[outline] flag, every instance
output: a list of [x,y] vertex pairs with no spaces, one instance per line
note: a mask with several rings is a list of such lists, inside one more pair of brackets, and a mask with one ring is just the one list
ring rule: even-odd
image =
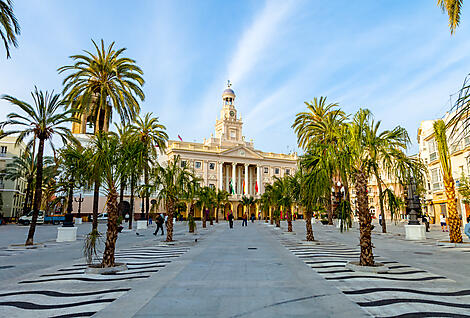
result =
[[259,193],[258,188],[258,184],[256,180],[255,187],[255,192],[258,193]]
[[182,142],[183,140],[179,134],[178,133],[178,137]]
[[235,192],[232,184],[232,180],[230,180],[229,186],[229,190],[230,194],[235,194]]
[[243,186],[242,184],[243,194],[247,193],[245,191],[245,182],[243,179]]

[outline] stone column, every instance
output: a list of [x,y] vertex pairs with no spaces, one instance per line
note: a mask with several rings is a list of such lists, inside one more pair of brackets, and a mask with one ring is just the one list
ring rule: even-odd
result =
[[260,194],[261,192],[260,175],[260,167],[258,164],[256,167],[256,179],[258,190],[257,194]]
[[245,179],[244,177],[245,189],[244,194],[247,195],[248,193],[249,184],[248,183],[248,164],[244,164],[245,170]]
[[[232,162],[232,179],[231,177],[232,185],[232,186],[235,191],[236,180],[235,175],[236,177],[236,163]],[[236,190],[235,193],[236,195]]]
[[219,189],[222,190],[223,190],[223,162],[218,162],[219,168],[218,166],[219,170],[219,176],[218,180],[219,184]]
[[229,179],[230,181],[229,175],[230,175],[229,171],[229,167],[230,166],[226,165],[225,174],[226,172],[226,178],[225,182],[226,186],[225,188],[228,193],[229,191]]

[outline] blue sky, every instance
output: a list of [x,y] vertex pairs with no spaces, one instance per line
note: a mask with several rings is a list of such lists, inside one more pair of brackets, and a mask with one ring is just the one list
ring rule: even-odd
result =
[[[296,138],[290,127],[296,113],[305,109],[303,102],[321,96],[327,96],[329,101],[339,103],[346,112],[355,112],[359,107],[370,108],[386,129],[399,125],[406,127],[415,144],[410,152],[416,152],[416,133],[420,121],[441,117],[450,106],[449,95],[456,93],[470,69],[470,38],[467,20],[468,5],[463,6],[463,21],[453,37],[448,30],[447,18],[436,5],[436,0],[389,1],[285,1],[110,1],[15,0],[15,10],[22,29],[18,49],[12,50],[12,59],[6,61],[2,47],[0,59],[0,94],[8,94],[30,101],[29,93],[36,85],[41,89],[61,91],[62,76],[56,72],[57,68],[70,63],[68,56],[92,49],[91,39],[116,42],[117,47],[127,47],[127,56],[136,60],[144,71],[146,98],[142,105],[142,112],[153,112],[167,128],[171,138],[176,140],[178,133],[186,141],[200,141],[211,134],[221,106],[221,94],[229,78],[237,95],[236,106],[244,121],[244,136],[254,139],[256,148],[264,151],[285,152],[296,147]],[[14,109],[5,102],[0,100],[0,121]]]

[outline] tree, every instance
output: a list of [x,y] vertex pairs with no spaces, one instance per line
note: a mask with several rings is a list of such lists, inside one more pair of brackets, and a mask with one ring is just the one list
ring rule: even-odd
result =
[[[101,48],[92,40],[96,51],[95,55],[86,50],[84,55],[73,55],[69,57],[74,61],[74,65],[63,66],[58,69],[59,73],[69,73],[63,81],[64,88],[63,93],[69,107],[77,108],[82,117],[81,124],[85,127],[88,119],[94,121],[95,134],[102,131],[108,131],[113,110],[119,114],[121,121],[127,123],[134,120],[140,111],[139,100],[143,101],[145,96],[141,88],[144,84],[143,71],[136,65],[135,60],[122,56],[126,49],[114,49],[114,41],[105,49],[104,41],[101,39]],[[94,183],[93,216],[93,220],[96,220],[98,214],[99,192],[100,185],[97,178]],[[97,223],[93,222],[93,228],[96,229]],[[95,175],[100,174],[96,171]]]
[[207,214],[205,212],[206,208],[210,211],[210,210],[214,204],[214,197],[215,195],[214,190],[207,186],[204,186],[199,190],[197,204],[200,207],[202,215],[202,228],[206,228],[207,215],[210,217],[210,212]]
[[288,232],[292,232],[292,214],[291,207],[293,202],[293,198],[291,184],[292,177],[288,176],[284,176],[283,178],[279,178],[275,177],[275,180],[273,184],[274,191],[277,192],[277,197],[278,195],[277,202],[282,208],[285,214],[287,214]]
[[17,37],[20,33],[20,27],[18,22],[13,11],[13,4],[12,0],[0,0],[0,37],[3,41],[6,52],[7,59],[11,57],[10,54],[10,46],[18,47]]
[[189,233],[194,233],[196,224],[194,220],[194,209],[195,203],[199,195],[200,187],[199,183],[201,180],[193,175],[187,183],[183,191],[183,198],[187,201],[189,205],[188,210],[188,227]]
[[161,201],[164,205],[168,216],[167,227],[167,234],[166,241],[169,242],[173,241],[173,217],[177,203],[182,196],[183,196],[185,187],[192,178],[192,174],[185,165],[181,167],[181,162],[178,155],[170,160],[164,165],[157,163],[152,173],[155,179],[155,187],[159,189],[157,196],[157,201],[160,205]]
[[[26,149],[21,156],[14,156],[11,162],[7,163],[6,167],[3,171],[4,177],[7,180],[15,180],[23,178],[26,180],[26,184],[25,195],[23,203],[23,215],[27,214],[31,210],[32,200],[32,191],[34,187],[34,183],[35,179],[37,163],[30,150]],[[44,165],[49,165],[53,163],[52,157],[46,156],[44,158]]]
[[230,194],[225,190],[222,190],[218,189],[215,196],[216,215],[216,223],[218,223],[219,208],[225,205],[226,202],[228,202],[228,198]]
[[115,266],[115,248],[118,232],[118,226],[117,222],[118,216],[118,204],[117,200],[118,196],[117,189],[122,173],[122,157],[120,153],[122,149],[119,139],[116,135],[103,132],[95,136],[91,140],[91,146],[94,150],[91,160],[94,165],[98,165],[102,167],[101,181],[105,188],[107,193],[107,199],[106,208],[108,215],[106,238],[105,247],[101,267],[111,267]]
[[242,196],[240,202],[242,205],[244,209],[244,213],[249,213],[250,208],[254,203],[255,202],[253,197],[249,196]]
[[460,22],[461,8],[463,4],[463,0],[438,0],[437,5],[441,8],[443,12],[448,14],[449,20],[449,27],[452,35]]
[[[144,175],[144,184],[149,187],[149,171],[150,165],[157,154],[156,148],[162,153],[166,147],[166,143],[168,139],[168,136],[165,131],[165,126],[159,123],[157,117],[152,117],[152,113],[148,113],[143,117],[137,116],[134,124],[131,127],[131,131],[138,137],[144,148],[144,151],[140,152],[142,156],[141,161],[143,163]],[[149,195],[145,195],[145,209],[146,217],[148,220],[149,206],[150,208]]]
[[446,130],[446,126],[443,120],[436,120],[433,125],[435,138],[436,140],[443,179],[445,191],[447,199],[447,219],[449,227],[449,234],[450,242],[455,243],[462,243],[462,236],[460,228],[461,222],[457,211],[455,187],[455,183],[452,174],[451,160],[447,142]]
[[64,144],[71,142],[77,142],[65,124],[75,121],[74,115],[75,109],[62,110],[64,103],[60,98],[59,94],[44,92],[40,91],[36,88],[31,94],[34,102],[33,106],[12,96],[6,95],[2,96],[3,99],[20,108],[24,114],[11,113],[7,115],[7,120],[0,124],[1,128],[11,125],[19,127],[12,130],[4,132],[0,137],[9,135],[18,134],[16,143],[19,144],[26,138],[31,135],[37,140],[38,145],[37,154],[36,181],[33,208],[33,213],[32,220],[25,245],[32,245],[35,231],[36,223],[40,207],[42,191],[43,171],[43,159],[45,142],[49,140],[53,151],[56,151],[52,140],[52,136],[59,136]]
[[[297,114],[292,127],[297,135],[298,145],[305,150],[310,150],[314,148],[322,151],[323,164],[328,170],[330,174],[330,184],[329,189],[333,188],[333,177],[338,174],[338,150],[339,136],[338,132],[343,128],[346,117],[344,112],[339,109],[337,103],[326,104],[326,97],[320,97],[319,99],[315,98],[311,103],[305,102],[308,112],[302,112]],[[328,222],[331,226],[333,223],[333,205],[331,201],[331,191],[330,194],[330,200],[327,201]]]

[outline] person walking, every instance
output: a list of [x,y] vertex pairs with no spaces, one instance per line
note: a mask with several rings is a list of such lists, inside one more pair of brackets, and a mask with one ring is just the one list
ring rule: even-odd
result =
[[382,214],[379,214],[379,225],[382,226]]
[[442,212],[440,215],[440,222],[443,233],[444,231],[448,232],[446,221],[446,218],[444,214]]
[[247,219],[248,217],[246,211],[243,215],[242,222],[242,227],[245,226],[247,226]]
[[251,222],[254,223],[255,217],[254,213],[252,213],[251,216]]
[[422,219],[423,224],[425,224],[426,233],[427,232],[429,232],[429,223],[427,215],[424,213],[423,212]]
[[467,218],[467,223],[464,228],[464,232],[468,237],[470,240],[470,216],[468,217]]
[[233,221],[234,217],[231,211],[230,212],[229,216],[228,214],[229,228],[231,228],[232,230],[233,226]]
[[154,233],[152,233],[156,236],[158,233],[160,228],[161,230],[161,235],[164,235],[164,231],[163,227],[164,219],[161,214],[159,214],[156,219],[155,224],[156,222],[157,227]]
[[165,228],[167,225],[168,219],[168,215],[166,214],[164,218]]

